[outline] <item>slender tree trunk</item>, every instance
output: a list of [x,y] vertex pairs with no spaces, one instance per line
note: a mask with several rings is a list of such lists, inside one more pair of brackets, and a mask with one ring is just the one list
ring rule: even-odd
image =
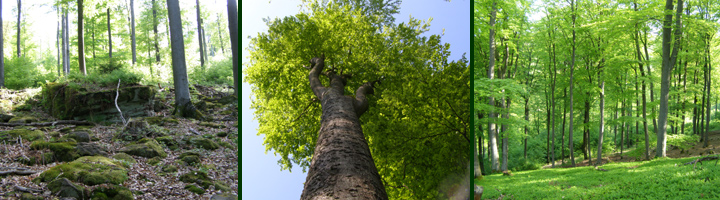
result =
[[234,91],[234,96],[238,97],[238,76],[239,54],[239,50],[238,35],[237,31],[238,29],[238,25],[237,18],[238,20],[236,1],[234,0],[228,0],[228,21],[230,36],[232,52],[233,65]]
[[155,62],[158,63],[160,62],[159,43],[158,38],[158,21],[156,12],[157,14],[156,4],[155,0],[152,0],[153,12],[153,18],[154,36],[155,56]]
[[84,46],[85,48],[83,29],[84,24],[83,23],[84,16],[83,15],[83,0],[77,0],[78,6],[78,56],[79,70],[83,75],[87,75],[85,61]]
[[573,75],[574,70],[576,49],[575,44],[576,37],[575,34],[575,21],[576,17],[575,12],[575,5],[574,0],[571,0],[572,32],[572,52],[570,70],[570,107],[569,136],[569,144],[571,164],[574,168],[575,165],[573,143],[573,121],[574,123],[573,116],[573,107],[574,79],[574,73]]
[[[58,78],[59,77],[61,76],[61,62],[60,64],[61,58],[61,48],[60,41],[62,40],[60,32],[60,27],[61,21],[63,21],[61,13],[61,9],[58,5],[57,12],[58,16],[58,20],[56,36],[57,59]],[[0,18],[0,24],[2,20]],[[0,15],[1,17],[1,12]],[[1,7],[0,9],[1,11]]]
[[600,107],[599,130],[598,152],[597,155],[597,165],[601,165],[602,163],[602,146],[603,142],[604,124],[604,112],[605,96],[604,91],[605,81],[603,80],[601,81],[600,90]]
[[[646,97],[646,91],[645,78],[642,81],[642,88],[641,92],[642,96],[642,111],[643,123],[645,138],[645,159],[647,160],[651,159],[649,157],[650,152],[649,151],[649,137],[647,121],[646,102],[647,102]],[[635,24],[636,31],[635,32],[635,40],[636,52],[639,63],[638,68],[642,77],[645,77],[643,63],[643,58],[642,54],[640,50],[639,39],[640,36],[638,26],[639,25]],[[638,11],[636,3],[633,3],[635,11]]]
[[201,20],[200,25],[201,23],[202,43],[203,55],[205,60],[209,62],[208,55],[207,45],[206,41],[206,37],[203,20]]
[[[499,158],[497,146],[497,137],[496,128],[494,122],[495,114],[492,108],[488,115],[489,117],[488,121],[489,141],[489,151],[491,160],[492,170],[496,171],[500,170],[499,162]],[[495,35],[496,6],[497,2],[493,2],[492,5],[491,15],[489,25],[490,25],[489,36],[489,60],[488,77],[491,81],[494,75],[495,59],[495,43],[494,39]],[[490,96],[488,98],[488,104],[493,108],[495,104],[494,97]],[[490,88],[492,91],[492,84]]]
[[[529,96],[525,98],[524,113],[524,117],[528,124],[530,123],[529,116],[530,112],[529,103],[530,98]],[[524,145],[523,156],[526,160],[527,158],[527,139],[529,135],[528,134],[528,125],[525,125],[524,130],[524,139],[523,143]]]
[[586,92],[586,96],[584,104],[585,105],[584,110],[584,119],[583,124],[584,122],[583,131],[583,143],[582,147],[583,149],[584,159],[589,159],[590,163],[592,163],[591,158],[592,160],[591,155],[589,155],[590,151],[589,144],[589,123],[590,118],[589,114],[590,110],[590,106],[589,96],[590,96],[589,92]]
[[16,49],[17,54],[17,58],[21,56],[21,47],[20,49],[21,41],[21,14],[22,16],[21,0],[17,0],[17,4],[18,6],[17,11],[18,9],[17,22],[17,41],[16,45],[17,51]]
[[707,44],[705,49],[706,53],[706,59],[708,60],[707,77],[706,83],[707,87],[706,92],[707,99],[706,110],[706,123],[705,125],[706,129],[704,132],[705,138],[703,143],[703,147],[707,147],[708,145],[710,126],[709,126],[711,119],[711,114],[710,116],[711,110],[710,100],[711,96],[710,94],[711,86],[711,81],[712,65],[710,55],[710,41],[711,37],[708,35],[706,40]]
[[224,42],[222,38],[222,35],[220,29],[220,17],[218,13],[217,23],[217,27],[218,33],[217,33],[219,38],[220,44],[220,48],[223,54],[225,54],[224,47]]
[[[507,131],[507,124],[503,124],[501,128],[502,134],[502,171],[507,171],[508,169],[508,140],[509,134]],[[505,102],[503,106],[502,105],[503,109],[507,109],[510,107],[511,101],[508,96],[505,99],[506,104]],[[509,110],[504,112],[502,118],[506,120],[509,119]]]
[[[649,64],[648,66],[647,64],[648,76],[649,83],[650,89],[649,87],[650,93],[650,101],[654,101],[655,100],[654,95],[654,83],[651,78],[652,71]],[[643,43],[645,54],[645,61],[649,62],[649,57],[647,45],[647,31],[643,31],[644,34],[643,39]],[[653,118],[653,132],[657,134],[657,118]],[[652,113],[655,113],[655,110],[656,106],[653,106],[651,110]]]
[[657,153],[656,157],[666,157],[666,136],[667,128],[666,130],[668,111],[668,102],[669,94],[670,74],[677,58],[677,51],[682,33],[682,28],[681,17],[683,6],[683,0],[678,0],[678,4],[675,36],[675,45],[672,50],[672,54],[670,48],[672,15],[671,12],[673,9],[673,0],[666,0],[665,11],[665,18],[663,22],[662,37],[662,69],[661,84],[660,107],[658,119],[657,146]]
[[[5,82],[4,73],[4,42],[2,41],[0,41],[0,88],[1,88],[5,87],[4,82]],[[4,32],[1,28],[3,27],[2,22],[2,3],[0,0],[0,39],[3,39],[3,32]]]
[[[551,155],[551,165],[554,169],[555,165],[555,125],[555,117],[556,119],[555,112],[555,88],[557,76],[556,66],[554,62],[553,64],[553,69],[551,72],[553,79],[551,85],[551,101],[552,119],[551,126],[552,124],[551,137],[551,149],[550,147]],[[555,59],[554,57],[553,60]]]
[[69,72],[69,39],[68,34],[69,36],[69,30],[68,25],[69,27],[68,17],[68,13],[67,8],[64,8],[63,12],[63,69],[66,76]]
[[201,20],[202,22],[201,16],[199,2],[199,0],[196,0],[196,4],[197,22],[198,42],[199,44],[200,58],[201,68],[204,69],[205,64],[203,44],[202,33]]
[[134,65],[136,62],[136,47],[135,30],[135,26],[134,7],[134,0],[130,0],[131,21],[131,34],[132,62]]
[[[478,135],[477,145],[479,146],[479,150],[477,153],[476,158],[477,158],[481,173],[482,174],[486,173],[485,172],[484,162],[483,153],[483,138],[482,140],[483,133],[482,124],[479,124],[478,126],[478,130],[479,130],[477,135]],[[482,113],[478,113],[478,119],[479,121],[483,119],[484,115]]]
[[564,165],[565,151],[564,152],[565,146],[565,142],[564,144],[565,138],[565,134],[566,118],[567,104],[566,106],[567,94],[567,89],[566,87],[563,91],[564,100],[563,101],[563,112],[562,121],[563,119],[561,131],[562,132],[561,141],[561,161],[562,165]]

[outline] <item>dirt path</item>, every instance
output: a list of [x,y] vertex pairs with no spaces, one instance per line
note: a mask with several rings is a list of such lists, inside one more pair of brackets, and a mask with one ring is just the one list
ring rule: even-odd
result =
[[[717,148],[720,147],[720,130],[709,131],[708,147],[703,147],[703,142],[699,142],[694,145],[689,149],[684,151],[680,149],[669,146],[666,153],[667,157],[674,158],[679,158],[700,156],[713,154],[720,153],[720,149]],[[602,164],[608,163],[609,161],[616,162],[633,162],[640,161],[633,157],[627,156],[621,156],[620,153],[616,153],[611,156],[602,158]],[[595,165],[596,161],[594,156],[592,163],[589,163],[589,160],[584,160],[580,162],[576,162],[576,167]],[[557,167],[568,168],[571,166],[561,166],[561,161],[557,160],[555,164]],[[542,167],[543,169],[548,168],[552,168],[550,164],[548,164]],[[655,156],[654,150],[650,155],[650,159],[653,159]],[[565,164],[569,163],[569,159],[565,159]],[[624,153],[628,152],[633,149],[626,149]],[[638,148],[645,148],[642,146]]]

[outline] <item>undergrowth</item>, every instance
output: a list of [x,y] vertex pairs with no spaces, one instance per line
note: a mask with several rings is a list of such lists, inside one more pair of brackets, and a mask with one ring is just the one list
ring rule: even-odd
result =
[[597,170],[593,167],[560,168],[513,172],[514,176],[503,176],[499,174],[484,176],[482,180],[475,180],[475,184],[484,187],[483,199],[498,199],[501,195],[515,199],[698,199],[720,199],[720,193],[716,192],[720,185],[720,168],[715,161],[707,161],[696,166],[683,164],[699,158],[700,157],[674,159],[664,158],[649,161],[635,162],[609,163],[599,167],[607,171]]

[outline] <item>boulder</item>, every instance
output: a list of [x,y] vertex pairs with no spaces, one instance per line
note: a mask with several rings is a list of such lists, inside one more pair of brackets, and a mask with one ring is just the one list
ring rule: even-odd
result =
[[118,153],[112,156],[114,159],[126,161],[127,162],[133,164],[137,163],[137,162],[134,158],[129,155],[125,153]]
[[76,149],[77,143],[73,141],[57,142],[34,141],[29,147],[34,150],[47,149],[51,150],[54,154],[55,161],[65,162],[72,161],[79,157],[80,157]]
[[12,115],[0,114],[0,122],[7,122],[15,116]]
[[201,137],[191,137],[190,139],[189,137],[190,144],[191,144],[196,147],[201,148],[208,150],[214,150],[219,148],[219,145],[213,141],[209,139]]
[[118,133],[115,137],[122,140],[129,141],[136,141],[148,137],[159,137],[164,135],[161,131],[157,131],[157,127],[154,128],[149,125],[148,121],[141,119],[133,119],[125,126],[123,130]]
[[166,153],[155,139],[149,138],[143,138],[137,143],[133,143],[120,149],[119,151],[127,154],[132,155],[140,156],[148,158],[158,157],[166,157],[167,155]]
[[186,153],[182,153],[178,158],[183,161],[189,165],[199,165],[201,162],[200,154],[193,152],[184,152]]
[[18,138],[19,137],[20,137],[25,141],[44,141],[44,134],[42,131],[36,130],[30,130],[23,128],[18,128],[20,129],[15,129],[7,131],[0,131],[0,143],[3,142],[16,142]]
[[102,200],[106,199],[119,200],[133,200],[134,198],[133,194],[132,193],[128,188],[122,186],[112,185],[111,185],[103,187],[99,187],[95,189],[91,192],[90,198],[93,199],[97,199]]
[[30,123],[39,121],[34,117],[30,116],[16,116],[7,121],[9,122],[7,123]]
[[218,194],[214,194],[210,199],[211,200],[236,200],[238,199],[237,195],[232,194],[228,193],[216,193]]
[[74,184],[73,182],[66,178],[60,178],[49,182],[47,186],[53,194],[57,194],[61,197],[69,197],[77,199],[85,199],[84,196],[85,198],[84,192],[85,188],[79,185]]
[[128,179],[127,169],[118,162],[106,157],[100,156],[86,156],[77,159],[74,161],[55,166],[43,172],[36,178],[32,181],[37,182],[50,182],[55,180],[58,178],[66,178],[69,180],[79,182],[84,184],[90,186],[108,183],[115,184],[121,184]]
[[[115,105],[116,88],[96,89],[72,83],[49,83],[44,85],[42,90],[43,106],[49,114],[56,118],[66,120],[72,119],[77,120],[84,120],[100,122],[122,122]],[[125,119],[146,116],[145,107],[149,106],[154,97],[156,90],[153,86],[127,86],[119,88],[117,103],[121,110]]]
[[78,155],[83,156],[95,156],[97,155],[106,156],[108,155],[107,150],[96,143],[95,143],[79,142],[81,143],[77,143],[76,150]]
[[74,139],[77,142],[90,142],[91,138],[89,131],[84,130],[81,130],[77,131],[73,131],[69,133],[66,137]]

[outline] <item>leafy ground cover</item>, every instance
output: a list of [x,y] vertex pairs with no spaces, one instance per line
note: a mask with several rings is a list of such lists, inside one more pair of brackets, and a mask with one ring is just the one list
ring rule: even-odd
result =
[[596,168],[592,166],[569,168],[544,169],[518,172],[513,172],[511,177],[500,174],[485,176],[480,180],[476,179],[475,184],[484,187],[483,199],[497,199],[501,197],[515,199],[716,199],[720,198],[720,193],[717,192],[720,187],[720,166],[714,161],[706,161],[695,165],[691,164],[684,164],[702,157],[690,157],[686,158],[662,158],[649,161],[633,162],[611,162]]

